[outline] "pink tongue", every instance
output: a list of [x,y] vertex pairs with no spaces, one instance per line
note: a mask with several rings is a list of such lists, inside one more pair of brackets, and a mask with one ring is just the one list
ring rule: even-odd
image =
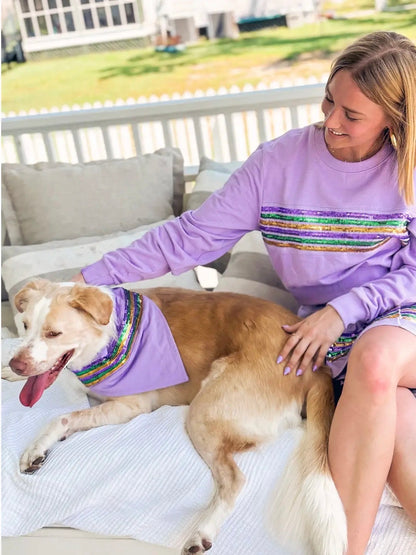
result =
[[49,374],[50,373],[46,372],[40,375],[28,378],[25,385],[21,391],[19,398],[21,403],[25,406],[31,407],[39,400],[48,384],[49,378]]

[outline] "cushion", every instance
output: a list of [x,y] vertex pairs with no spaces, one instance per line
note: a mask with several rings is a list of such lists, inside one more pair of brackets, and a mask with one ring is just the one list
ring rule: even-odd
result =
[[130,230],[140,225],[158,221],[181,212],[184,188],[183,159],[179,149],[165,148],[152,153],[123,160],[109,160],[75,164],[59,163],[38,163],[33,165],[15,164],[3,164],[2,169],[2,190],[3,214],[7,235],[11,245],[33,244]]
[[219,276],[219,283],[214,291],[230,291],[252,295],[274,302],[283,306],[294,312],[298,310],[298,304],[294,297],[284,287],[273,268],[261,235],[260,231],[254,231],[247,234],[233,247],[228,265],[223,274]]
[[200,160],[199,171],[211,170],[229,174],[233,173],[236,170],[243,164],[239,161],[225,162],[219,162],[211,159],[203,155]]
[[198,173],[193,190],[184,196],[184,210],[194,210],[203,204],[203,203],[213,192],[222,188],[230,176],[230,174],[213,170],[203,170]]
[[[217,162],[206,157],[202,157],[200,163],[199,172],[195,181],[195,184],[191,192],[185,195],[184,200],[184,210],[196,210],[213,192],[222,188],[230,176],[232,172],[236,170],[241,164],[240,162],[228,162],[230,163]],[[208,267],[213,268],[219,272],[223,273],[228,263],[230,255],[226,253],[218,259],[205,265]]]
[[[164,221],[138,227],[128,232],[121,232],[100,237],[87,237],[71,240],[55,241],[36,245],[20,246],[7,246],[2,249],[3,262],[2,267],[2,273],[5,287],[11,300],[26,282],[36,277],[41,277],[55,281],[68,281],[82,268],[96,261],[105,253],[128,245],[136,239],[141,237],[150,229],[163,223]],[[168,274],[160,278],[131,283],[123,284],[127,288],[141,288],[163,286],[181,287],[200,290],[194,271],[190,270],[178,276]]]

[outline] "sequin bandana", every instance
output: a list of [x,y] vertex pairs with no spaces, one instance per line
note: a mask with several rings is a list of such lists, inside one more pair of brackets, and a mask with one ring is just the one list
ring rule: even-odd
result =
[[137,293],[120,288],[112,289],[114,297],[114,307],[118,337],[110,342],[97,356],[93,362],[80,370],[72,370],[82,383],[101,395],[116,396],[134,394],[170,386],[187,381],[188,377],[175,342],[165,318],[162,313],[153,301]]

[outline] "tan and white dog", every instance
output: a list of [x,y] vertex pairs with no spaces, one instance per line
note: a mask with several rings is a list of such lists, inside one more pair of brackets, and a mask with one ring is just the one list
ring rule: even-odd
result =
[[[211,470],[217,489],[206,516],[184,546],[182,554],[202,553],[209,549],[222,524],[231,512],[244,482],[244,476],[234,461],[235,453],[255,448],[275,437],[282,429],[300,424],[302,411],[306,411],[306,425],[303,437],[290,462],[278,492],[276,519],[280,533],[279,540],[290,541],[301,535],[307,538],[311,552],[321,555],[342,555],[346,548],[346,521],[343,508],[330,474],[327,453],[328,436],[334,407],[331,378],[327,368],[305,372],[302,376],[284,375],[282,364],[277,364],[276,359],[287,337],[281,326],[296,322],[297,317],[278,305],[253,297],[230,293],[196,292],[179,289],[158,288],[145,291],[145,295],[155,303],[167,321],[189,378],[185,383],[134,395],[106,396],[98,406],[64,415],[52,421],[21,456],[20,467],[22,472],[33,472],[43,464],[48,451],[55,442],[79,431],[103,425],[124,423],[140,414],[152,411],[163,405],[190,405],[186,422],[187,431],[195,448]],[[38,396],[36,381],[42,382],[40,393],[52,384],[64,366],[76,371],[92,361],[98,352],[114,337],[112,289],[81,284],[58,284],[36,279],[24,287],[15,297],[15,304],[26,332],[24,342],[10,361],[11,370],[32,383],[28,388]]]

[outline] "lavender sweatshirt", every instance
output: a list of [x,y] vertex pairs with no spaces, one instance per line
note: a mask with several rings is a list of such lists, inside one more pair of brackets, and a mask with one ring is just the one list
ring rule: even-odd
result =
[[357,322],[368,323],[394,306],[416,302],[416,206],[407,206],[397,190],[397,160],[393,149],[388,143],[374,156],[362,162],[350,163],[335,159],[326,148],[322,130],[314,126],[290,131],[281,137],[261,145],[231,177],[221,190],[211,195],[201,207],[150,231],[146,235],[129,246],[107,254],[99,261],[83,269],[84,278],[89,283],[106,285],[152,278],[167,273],[179,274],[198,265],[212,261],[229,250],[247,231],[260,230],[276,273],[301,306],[300,314],[305,315],[328,303],[338,311],[346,327]]

